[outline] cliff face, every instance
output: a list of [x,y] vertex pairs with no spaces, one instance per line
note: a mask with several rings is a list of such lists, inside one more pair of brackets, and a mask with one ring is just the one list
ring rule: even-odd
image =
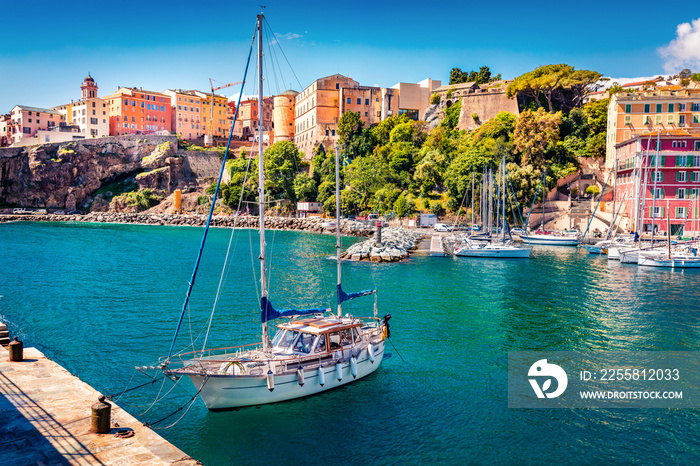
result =
[[177,153],[177,138],[173,136],[123,136],[117,137],[15,148],[0,149],[0,203],[10,206],[74,209],[83,207],[93,201],[94,193],[107,183],[132,177],[140,188],[155,188],[168,192],[197,181],[195,175],[184,168],[183,157]]

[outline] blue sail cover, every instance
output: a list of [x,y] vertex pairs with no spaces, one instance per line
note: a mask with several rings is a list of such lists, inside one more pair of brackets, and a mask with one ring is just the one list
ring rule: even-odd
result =
[[274,309],[271,303],[266,297],[262,297],[261,302],[261,322],[263,323],[281,317],[290,317],[298,315],[306,315],[326,312],[326,308],[318,308],[302,310],[291,309],[289,310],[278,311]]
[[340,284],[337,284],[337,297],[339,306],[343,302],[352,299],[376,293],[376,290],[366,290],[358,292],[348,293],[344,292]]

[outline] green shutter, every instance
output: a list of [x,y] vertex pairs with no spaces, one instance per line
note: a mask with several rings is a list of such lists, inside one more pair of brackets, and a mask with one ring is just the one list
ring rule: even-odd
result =
[[676,175],[676,181],[679,182],[680,180],[680,173],[682,172],[677,172]]
[[662,205],[660,208],[660,215],[663,219],[664,212],[664,208]]
[[686,167],[692,167],[693,165],[693,156],[689,155],[686,158]]
[[659,163],[660,165],[658,166],[664,167],[665,165],[665,156],[661,155],[663,156],[660,156]]
[[659,178],[659,182],[663,182],[663,172],[659,172],[660,177]]

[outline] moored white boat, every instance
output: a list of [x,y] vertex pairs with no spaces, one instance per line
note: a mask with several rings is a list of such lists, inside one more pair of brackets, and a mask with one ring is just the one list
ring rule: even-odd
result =
[[530,234],[521,236],[521,240],[526,244],[539,245],[566,246],[577,246],[580,242],[579,238],[575,236],[567,235],[543,234]]
[[463,257],[514,258],[529,258],[531,251],[529,248],[521,248],[508,243],[496,243],[478,242],[465,237],[459,245],[455,245],[455,255]]
[[700,257],[690,255],[681,253],[671,253],[669,257],[669,253],[641,252],[640,251],[638,259],[638,266],[646,266],[672,268],[700,268]]

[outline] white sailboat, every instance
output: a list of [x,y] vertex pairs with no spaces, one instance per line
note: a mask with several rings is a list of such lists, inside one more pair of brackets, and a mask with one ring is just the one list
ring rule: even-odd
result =
[[529,258],[531,250],[527,248],[523,248],[515,246],[512,241],[506,241],[505,236],[506,225],[505,212],[505,157],[503,157],[500,170],[500,174],[502,187],[500,192],[502,207],[501,238],[500,242],[480,241],[471,237],[464,237],[459,243],[455,244],[454,254],[457,256],[466,257],[499,258]]
[[[196,351],[177,355],[177,359],[172,354],[172,344],[168,357],[160,363],[164,373],[171,378],[189,377],[209,410],[221,410],[284,401],[311,395],[350,383],[376,371],[383,361],[385,341],[389,334],[388,316],[377,318],[376,290],[370,290],[354,293],[343,292],[340,281],[340,263],[338,259],[337,312],[320,308],[316,309],[276,311],[268,296],[266,260],[264,196],[265,177],[262,168],[259,172],[259,214],[261,285],[260,311],[262,328],[262,341],[254,344]],[[375,293],[372,317],[358,318],[348,314],[342,315],[342,303],[346,300]],[[264,17],[261,13],[257,16],[259,100],[262,109],[262,26]],[[259,167],[264,167],[263,150],[263,112],[259,112]],[[279,320],[275,337],[270,339],[268,324],[275,319]],[[340,237],[337,224],[336,258],[340,258]],[[337,152],[336,154],[336,191],[339,183]],[[183,310],[183,315],[194,280],[193,275]],[[340,196],[336,196],[338,209]]]

